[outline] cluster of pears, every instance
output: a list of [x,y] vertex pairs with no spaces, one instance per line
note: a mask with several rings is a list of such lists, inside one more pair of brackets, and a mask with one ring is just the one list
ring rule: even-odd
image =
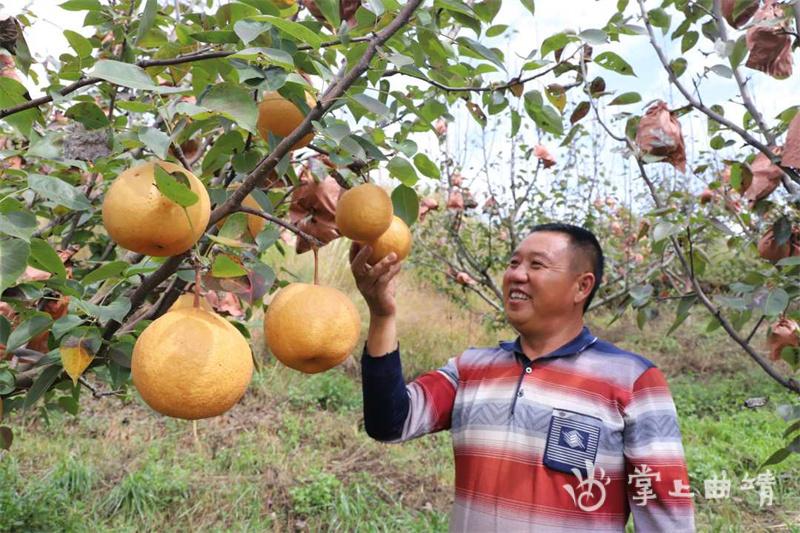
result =
[[[240,400],[250,382],[254,368],[251,347],[239,330],[213,310],[203,298],[184,294],[168,311],[145,328],[134,346],[131,369],[133,382],[145,402],[155,410],[168,416],[192,420],[216,416],[228,410]],[[206,231],[210,217],[210,198],[202,182],[187,169],[165,160],[137,165],[120,173],[106,193],[102,208],[103,224],[111,239],[128,250],[155,257],[174,256],[188,251]],[[360,332],[360,321],[356,308],[346,295],[333,288],[294,282],[278,291],[268,308],[264,322],[265,339],[273,354],[287,366],[308,373],[322,372],[339,364],[353,351]],[[393,215],[391,202],[385,191],[374,185],[366,184],[350,190],[341,196],[336,219],[342,234],[360,242],[369,242],[375,250],[369,262],[373,264],[392,250],[402,259],[410,251],[411,235],[403,221]],[[305,117],[296,106],[276,93],[267,93],[259,108],[258,130],[265,140],[271,135],[287,136]],[[197,202],[185,209],[162,194],[156,185],[155,173],[156,165],[173,175],[180,175],[198,198]],[[263,229],[264,220],[248,214],[248,228],[253,236]],[[307,145],[314,135],[310,134],[294,144],[293,149]],[[258,207],[249,195],[242,204]]]
[[[286,366],[307,373],[323,372],[339,364],[352,352],[360,333],[360,318],[354,305],[346,295],[337,289],[313,284],[293,283],[279,291],[270,304],[265,315],[264,326],[265,340],[272,354]],[[402,260],[410,253],[412,237],[408,227],[403,220],[393,215],[393,207],[389,195],[377,185],[367,183],[348,190],[338,200],[336,211],[336,223],[341,235],[368,245],[374,250],[367,262],[374,264],[393,252]]]

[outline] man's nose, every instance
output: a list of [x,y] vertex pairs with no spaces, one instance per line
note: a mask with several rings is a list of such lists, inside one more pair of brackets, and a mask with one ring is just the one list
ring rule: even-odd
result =
[[520,266],[506,268],[506,276],[509,281],[526,282],[527,278],[525,269]]

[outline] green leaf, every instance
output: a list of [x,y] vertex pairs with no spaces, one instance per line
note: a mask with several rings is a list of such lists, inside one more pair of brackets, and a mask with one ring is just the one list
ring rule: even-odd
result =
[[170,174],[159,165],[155,165],[155,179],[156,185],[160,192],[169,199],[184,208],[193,205],[198,202],[199,198],[197,194],[192,191],[190,187],[183,183],[188,181],[183,173],[177,172]]
[[121,297],[109,305],[103,306],[93,304],[90,302],[76,298],[70,299],[70,307],[74,307],[86,314],[97,319],[102,322],[107,322],[111,320],[121,323],[130,310],[131,305],[128,298]]
[[73,314],[67,314],[54,322],[51,332],[55,339],[60,339],[63,335],[79,326],[83,323],[83,319]]
[[794,256],[781,259],[777,262],[777,266],[796,266],[800,265],[800,256]]
[[670,62],[669,66],[670,70],[674,73],[675,77],[678,78],[685,72],[688,64],[686,58],[678,58]]
[[[30,98],[27,94],[27,88],[19,82],[11,78],[4,77],[0,77],[0,108],[7,108],[28,102]],[[4,119],[7,123],[14,127],[20,134],[26,137],[30,137],[33,123],[41,120],[42,115],[38,108],[33,108],[9,116]]]
[[495,25],[487,29],[486,34],[487,37],[496,37],[503,34],[510,26],[503,24]]
[[53,322],[51,317],[47,313],[41,312],[36,312],[12,331],[8,339],[6,350],[9,352],[13,351],[22,346],[35,336],[47,330]]
[[606,51],[595,57],[594,62],[604,68],[618,73],[624,75],[636,76],[632,68],[627,62],[614,52]]
[[436,179],[440,179],[440,171],[438,166],[428,158],[428,156],[422,153],[417,153],[414,157],[413,161],[418,170],[424,175],[430,178]]
[[153,26],[156,16],[158,8],[158,4],[157,0],[147,0],[144,10],[141,16],[137,33],[133,41],[134,46],[138,45],[139,42]]
[[264,21],[270,23],[283,33],[301,41],[309,45],[313,48],[319,48],[322,44],[323,40],[318,34],[302,24],[276,16],[264,15],[251,18],[251,20]]
[[784,438],[788,438],[790,434],[796,431],[800,430],[800,419],[798,419],[789,426],[785,431],[783,435]]
[[237,44],[239,41],[239,37],[234,31],[216,30],[204,31],[194,33],[190,35],[192,39],[202,43],[219,44]]
[[419,199],[414,189],[402,184],[396,187],[392,192],[391,197],[394,210],[394,214],[400,218],[410,227],[417,221],[419,214]]
[[325,19],[330,22],[333,28],[338,28],[341,24],[341,20],[339,6],[339,0],[314,0],[315,4],[322,13]]
[[213,277],[220,278],[226,278],[243,276],[247,276],[247,270],[240,264],[227,255],[221,254],[216,256],[212,265],[211,273]]
[[44,368],[44,369],[34,381],[31,387],[25,397],[23,404],[23,409],[27,409],[34,405],[39,398],[48,390],[60,375],[63,369],[61,365],[52,364]]
[[399,156],[396,156],[388,162],[387,168],[392,176],[396,178],[404,184],[410,187],[414,185],[418,180],[416,172],[410,162],[404,158]]
[[151,127],[143,128],[139,133],[139,138],[152,153],[161,159],[165,159],[167,156],[169,147],[171,142],[169,136],[157,128]]
[[477,41],[466,37],[458,37],[457,42],[476,53],[480,56],[488,60],[505,72],[505,66],[501,57],[494,51],[488,48]]
[[596,45],[598,46],[604,44],[608,41],[608,35],[603,30],[595,29],[588,29],[579,33],[578,35],[580,39],[592,45]]
[[661,29],[665,35],[669,29],[671,18],[664,10],[665,9],[658,8],[648,11],[648,17],[652,25]]
[[544,104],[540,92],[533,90],[526,93],[524,97],[524,104],[526,111],[539,127],[547,132],[560,137],[563,133],[563,125],[561,115],[552,107]]
[[468,17],[477,18],[477,15],[473,9],[473,8],[466,4],[457,0],[435,0],[434,5],[437,7],[442,7],[450,11],[468,16]]
[[642,98],[640,94],[636,92],[626,92],[614,98],[608,105],[627,105],[640,102]]
[[186,89],[175,87],[162,87],[154,83],[148,74],[140,67],[136,65],[113,60],[99,60],[94,66],[93,70],[87,75],[99,78],[114,84],[137,89],[152,91],[158,93],[174,93],[186,91]]
[[90,58],[94,47],[89,40],[80,34],[71,30],[65,30],[64,35],[70,45],[75,51],[79,58]]
[[745,35],[743,33],[736,42],[729,58],[730,63],[732,68],[735,69],[743,62],[746,57],[748,52]]
[[766,461],[759,466],[759,471],[766,466],[769,466],[777,464],[785,460],[792,452],[787,448],[781,448],[773,453]]
[[239,212],[228,216],[224,219],[225,221],[217,236],[232,242],[225,243],[229,245],[240,247],[244,244],[238,241],[238,240],[247,229],[248,223],[247,214]]
[[230,83],[222,83],[212,87],[202,100],[201,104],[209,110],[219,112],[229,117],[247,131],[256,133],[256,123],[258,115],[258,108],[252,96],[252,91]]
[[114,261],[105,264],[94,270],[85,276],[81,281],[84,286],[87,286],[99,281],[111,278],[120,277],[127,267],[131,265],[124,261]]
[[546,57],[549,53],[554,52],[563,48],[570,42],[576,41],[580,40],[577,36],[563,32],[558,33],[548,37],[542,42],[542,46],[540,52],[542,58]]
[[263,22],[244,20],[238,20],[234,25],[234,31],[241,40],[246,45],[253,41],[261,34],[269,29],[270,25]]
[[[10,370],[6,368],[7,369],[0,369],[0,395],[6,395],[14,391],[15,387],[15,379],[14,375]],[[2,416],[0,413],[0,420]]]
[[91,209],[91,204],[82,192],[75,187],[58,178],[37,174],[28,174],[28,187],[41,196],[53,202],[68,208],[81,211]]
[[60,278],[66,278],[67,272],[61,259],[53,248],[43,239],[35,238],[30,240],[30,248],[29,263],[34,267],[51,273]]
[[36,230],[36,218],[32,213],[25,211],[14,211],[4,214],[0,213],[0,232],[12,236],[17,237],[27,242]]
[[698,32],[694,31],[689,31],[682,37],[681,46],[681,52],[685,53],[689,50],[694,47],[697,42],[699,38]]
[[70,107],[66,112],[66,116],[82,124],[87,130],[91,130],[106,127],[110,124],[108,119],[99,106],[92,102],[81,102]]
[[18,239],[4,239],[0,241],[0,293],[2,293],[5,289],[14,285],[17,279],[25,270],[30,250],[28,243]]
[[711,71],[720,76],[729,79],[733,78],[733,73],[729,67],[722,64],[718,64],[711,67],[710,68]]
[[533,15],[535,14],[535,5],[534,0],[521,0],[522,5]]
[[770,291],[764,303],[764,314],[771,317],[775,317],[781,314],[787,308],[790,299],[788,293],[782,288],[778,287]]
[[653,241],[657,243],[674,235],[681,231],[680,227],[670,222],[665,221],[661,221],[656,224],[653,230]]
[[351,98],[368,111],[378,116],[379,118],[388,117],[391,112],[389,108],[378,100],[371,97],[365,94],[362,93],[351,95]]
[[102,5],[100,4],[99,0],[69,0],[58,6],[62,9],[69,11],[79,11],[84,10],[95,11],[99,11],[102,9]]

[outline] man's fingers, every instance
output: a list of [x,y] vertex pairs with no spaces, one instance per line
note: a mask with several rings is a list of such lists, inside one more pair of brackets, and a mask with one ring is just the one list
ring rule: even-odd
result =
[[376,281],[376,285],[382,287],[388,285],[395,277],[401,269],[401,263],[397,262],[390,265],[386,271],[378,277]]
[[[367,245],[358,245],[355,242],[351,248],[351,269],[356,278],[360,278],[366,275],[369,269],[367,262],[369,256],[372,252],[372,248]],[[358,246],[359,248],[353,256],[354,249]]]
[[350,263],[352,263],[358,253],[363,247],[363,245],[355,241],[352,241],[351,246],[349,252],[349,259]]
[[366,275],[372,280],[376,280],[386,273],[394,264],[398,263],[396,255],[397,254],[391,253],[386,257],[371,267]]

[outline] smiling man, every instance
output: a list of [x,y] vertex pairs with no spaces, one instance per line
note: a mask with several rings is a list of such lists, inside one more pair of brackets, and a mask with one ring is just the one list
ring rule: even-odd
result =
[[508,323],[519,333],[517,338],[490,348],[469,348],[444,366],[405,384],[396,334],[394,280],[401,267],[392,254],[373,267],[368,267],[369,247],[359,250],[350,263],[356,282],[370,309],[370,326],[362,362],[365,427],[369,436],[384,442],[399,442],[448,428],[452,433],[455,462],[455,496],[450,525],[451,531],[623,531],[632,512],[636,531],[694,532],[693,504],[675,407],[663,374],[651,361],[594,337],[582,319],[603,278],[603,252],[594,234],[582,228],[564,224],[537,225],[514,252],[503,276],[504,307]]

